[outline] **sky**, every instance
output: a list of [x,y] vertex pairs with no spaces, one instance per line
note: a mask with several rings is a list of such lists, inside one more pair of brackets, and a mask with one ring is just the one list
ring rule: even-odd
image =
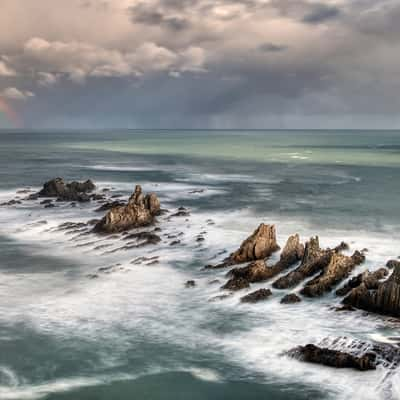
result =
[[267,128],[275,129],[317,128],[400,128],[400,0],[384,0],[79,0],[0,0],[0,127],[51,128]]

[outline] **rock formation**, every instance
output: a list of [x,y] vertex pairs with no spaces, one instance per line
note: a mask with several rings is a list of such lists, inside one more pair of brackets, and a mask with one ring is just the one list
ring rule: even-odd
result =
[[306,243],[304,254],[300,266],[277,280],[273,284],[273,288],[282,289],[292,287],[296,285],[306,278],[311,276],[325,268],[329,263],[332,255],[335,250],[325,249],[320,249],[318,236],[310,239],[310,241]]
[[94,184],[90,179],[84,182],[80,182],[74,181],[66,184],[62,178],[56,178],[49,181],[44,184],[42,189],[37,193],[38,197],[54,197],[61,201],[77,201],[82,202],[89,201],[91,197],[87,194],[91,192],[96,188]]
[[246,303],[255,303],[266,300],[268,298],[272,295],[272,293],[270,289],[264,289],[262,288],[242,297],[241,298],[241,302]]
[[252,261],[264,259],[270,256],[275,251],[279,250],[279,247],[276,241],[276,231],[274,225],[268,225],[261,223],[257,229],[245,240],[241,244],[240,248],[233,253],[220,264],[213,266],[208,266],[205,268],[220,268]]
[[95,225],[94,230],[95,232],[104,233],[112,233],[127,230],[138,227],[149,225],[154,222],[154,218],[160,212],[160,204],[159,200],[155,194],[150,194],[143,196],[141,186],[137,185],[134,192],[130,198],[127,205],[114,207],[110,210],[100,222]]
[[317,277],[306,283],[306,284],[300,293],[308,297],[317,297],[322,295],[326,292],[331,291],[333,287],[349,276],[352,270],[363,262],[365,261],[365,256],[357,250],[351,257],[338,253],[333,254],[328,265]]
[[308,344],[305,346],[300,346],[294,349],[290,350],[287,354],[291,357],[298,359],[305,362],[314,363],[337,368],[349,368],[356,369],[361,371],[372,370],[376,369],[376,353],[369,353],[369,352],[359,356],[356,356],[345,352],[323,348],[317,346],[312,344]]
[[289,237],[285,246],[281,253],[279,261],[271,267],[267,266],[266,260],[263,259],[255,261],[244,267],[236,268],[232,269],[228,274],[233,279],[244,279],[251,283],[259,282],[267,280],[277,275],[297,262],[303,257],[304,247],[300,242],[299,236],[297,234]]
[[344,304],[348,304],[361,309],[395,317],[400,317],[400,266],[396,266],[389,278],[385,281],[378,283],[376,288],[370,289],[365,282],[361,283],[358,287],[354,288],[343,300]]
[[286,295],[281,299],[280,303],[283,304],[291,304],[301,302],[301,298],[295,294],[293,293],[291,293]]
[[396,260],[392,259],[393,260],[389,260],[386,264],[386,268],[387,267],[391,269],[396,268],[394,267],[400,266],[400,260]]
[[351,290],[357,287],[363,282],[368,289],[375,289],[378,287],[379,281],[386,277],[388,274],[388,270],[385,268],[381,268],[373,272],[371,272],[368,270],[365,271],[347,281],[345,285],[338,289],[335,293],[338,296],[344,296],[348,294]]

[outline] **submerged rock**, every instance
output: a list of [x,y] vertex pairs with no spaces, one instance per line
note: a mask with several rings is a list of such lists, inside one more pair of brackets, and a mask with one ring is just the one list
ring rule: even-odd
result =
[[367,353],[357,356],[344,352],[321,347],[311,344],[307,344],[307,345],[294,348],[287,353],[289,356],[305,362],[314,363],[337,368],[349,368],[356,369],[361,371],[372,370],[376,369],[376,355],[373,353]]
[[268,298],[272,295],[272,293],[270,289],[264,289],[262,288],[242,297],[240,302],[247,303],[254,303],[266,300]]
[[317,297],[322,295],[326,292],[331,291],[333,287],[349,276],[352,270],[363,262],[365,261],[365,256],[358,251],[356,251],[351,257],[338,253],[333,254],[328,265],[320,274],[320,275],[308,282],[306,284],[300,293],[309,297]]
[[188,288],[192,288],[196,286],[196,282],[193,280],[189,280],[185,283],[185,287]]
[[301,302],[301,298],[297,295],[293,293],[291,293],[286,295],[281,299],[280,303],[283,304],[292,304]]
[[396,317],[400,317],[400,266],[396,266],[390,277],[385,282],[378,282],[377,287],[372,289],[368,287],[366,283],[362,282],[359,286],[351,290],[347,297],[344,298],[343,303],[368,311],[374,312],[379,314],[388,315]]
[[275,251],[279,250],[279,247],[276,241],[276,233],[274,225],[268,225],[261,223],[258,227],[247,239],[243,241],[240,247],[220,264],[212,266],[213,265],[209,265],[205,268],[221,268],[237,264],[239,264],[251,261],[260,260],[268,257]]
[[337,290],[335,293],[338,296],[344,296],[348,294],[351,290],[357,287],[362,283],[364,283],[368,289],[375,289],[378,287],[379,281],[386,277],[388,274],[388,270],[385,268],[381,268],[373,272],[371,272],[368,270],[365,271],[347,281],[345,285]]
[[23,203],[19,200],[13,199],[11,200],[10,200],[6,202],[1,203],[0,206],[8,206],[20,204]]
[[106,215],[100,222],[95,225],[94,230],[95,232],[104,233],[111,233],[118,232],[152,224],[154,222],[155,216],[160,212],[160,201],[154,193],[143,196],[141,186],[137,185],[134,192],[130,198],[127,205],[114,207]]
[[54,197],[61,201],[76,201],[83,202],[90,201],[90,196],[89,198],[88,193],[92,192],[95,188],[94,184],[90,179],[84,182],[80,182],[74,181],[66,184],[62,178],[56,178],[49,181],[44,184],[42,189],[37,193],[38,197]]
[[325,268],[329,263],[334,250],[326,249],[321,249],[319,245],[319,240],[317,236],[315,238],[311,238],[309,242],[306,243],[304,254],[300,266],[277,280],[273,283],[273,287],[279,289],[283,289],[296,286],[299,283],[306,278],[311,276]]

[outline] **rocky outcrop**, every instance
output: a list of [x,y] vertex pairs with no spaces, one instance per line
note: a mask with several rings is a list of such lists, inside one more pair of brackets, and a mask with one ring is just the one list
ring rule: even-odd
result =
[[66,184],[62,178],[56,178],[49,181],[44,184],[42,189],[37,193],[38,197],[55,197],[59,201],[72,201],[85,202],[90,200],[88,193],[92,192],[95,188],[94,184],[90,179],[84,182],[80,182],[74,181]]
[[110,201],[103,204],[94,211],[97,212],[102,212],[107,211],[113,208],[121,206],[123,206],[126,204],[122,201],[117,200],[113,201]]
[[279,250],[279,247],[276,241],[276,231],[274,225],[268,225],[261,223],[255,231],[247,239],[243,241],[240,247],[220,264],[212,266],[211,264],[205,268],[221,268],[234,265],[252,261],[264,259],[270,256],[275,251]]
[[241,302],[246,303],[255,303],[266,300],[267,299],[272,295],[272,293],[270,289],[264,289],[262,288],[242,297],[241,298]]
[[293,293],[289,294],[288,294],[283,297],[280,302],[282,304],[292,304],[301,302],[301,298],[295,294]]
[[118,232],[152,224],[154,222],[155,216],[160,212],[160,204],[159,200],[155,194],[150,194],[143,196],[141,186],[137,185],[134,192],[130,198],[127,205],[114,207],[106,215],[100,222],[95,225],[94,230],[95,232],[104,233],[111,233]]
[[232,278],[226,282],[226,284],[221,287],[223,289],[235,291],[250,287],[249,281],[243,278]]
[[305,362],[314,363],[337,368],[349,368],[356,369],[361,371],[372,370],[376,369],[376,354],[372,352],[357,356],[345,352],[319,347],[313,344],[306,344],[308,345],[296,347],[287,353],[289,356]]
[[273,284],[273,288],[282,289],[289,288],[295,286],[306,278],[311,276],[324,269],[329,264],[331,257],[335,250],[325,249],[320,249],[318,236],[310,239],[310,241],[306,243],[304,254],[300,266],[277,280]]
[[357,308],[385,315],[388,315],[396,317],[400,317],[400,266],[397,266],[393,271],[390,277],[385,281],[379,283],[375,289],[368,288],[365,282],[362,283],[350,292],[347,297],[344,298],[343,303],[348,304]]
[[322,295],[326,292],[331,291],[333,287],[349,276],[352,270],[363,262],[365,261],[365,256],[357,250],[352,256],[348,256],[338,253],[333,254],[328,265],[320,274],[320,275],[308,282],[306,284],[300,293],[305,296],[310,297],[317,297]]
[[392,269],[396,267],[400,266],[400,260],[399,260],[391,259],[393,260],[389,260],[386,264],[386,267],[390,269]]
[[375,289],[378,287],[379,281],[386,277],[388,274],[388,270],[385,268],[381,268],[373,272],[367,270],[361,273],[347,281],[344,286],[343,286],[334,293],[338,296],[345,296],[353,289],[364,283],[367,289]]
[[268,266],[266,260],[263,259],[255,261],[244,267],[234,268],[227,275],[232,277],[231,280],[240,279],[244,279],[251,283],[259,282],[267,280],[277,275],[297,262],[302,258],[304,251],[304,247],[300,242],[299,236],[297,234],[289,237],[285,246],[281,253],[279,261],[271,267]]

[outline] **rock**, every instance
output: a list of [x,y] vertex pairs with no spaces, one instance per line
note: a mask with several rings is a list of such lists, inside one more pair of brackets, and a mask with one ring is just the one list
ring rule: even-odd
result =
[[88,225],[95,225],[101,220],[97,219],[92,219],[88,221],[87,224]]
[[291,357],[298,359],[305,362],[314,363],[337,368],[349,368],[356,369],[361,371],[372,370],[376,369],[376,355],[373,353],[366,353],[360,356],[356,356],[345,352],[323,348],[317,346],[312,344],[308,344],[305,346],[300,346],[294,349],[290,350],[287,354]]
[[362,283],[351,291],[348,296],[344,298],[343,303],[368,311],[374,312],[379,314],[388,315],[396,317],[400,317],[400,266],[396,266],[391,275],[386,281],[378,283],[377,288],[373,289],[368,288],[365,282]]
[[182,242],[179,240],[175,240],[173,241],[168,245],[173,246],[180,244]]
[[355,308],[349,305],[343,305],[339,307],[336,307],[335,310],[336,312],[349,311],[355,311]]
[[400,262],[399,260],[391,259],[393,260],[389,260],[386,264],[386,267],[390,269],[394,269],[396,267],[400,266]]
[[334,293],[338,296],[344,296],[348,294],[351,290],[357,287],[362,283],[364,283],[368,289],[376,289],[378,286],[380,280],[384,278],[388,275],[388,270],[385,268],[381,268],[371,273],[371,272],[367,270],[352,278],[348,281],[346,283],[343,287],[340,288]]
[[150,194],[143,196],[141,187],[137,185],[134,192],[130,198],[127,205],[119,206],[112,208],[100,222],[95,225],[94,230],[95,232],[104,233],[109,233],[118,232],[152,224],[160,209],[160,202],[155,194]]
[[54,201],[50,199],[46,199],[40,202],[41,205],[50,204]]
[[44,208],[52,208],[56,207],[55,204],[51,203],[49,203],[45,205]]
[[142,242],[141,245],[148,244],[158,244],[161,240],[161,238],[157,235],[151,232],[143,231],[144,232],[140,232],[134,233],[124,236],[124,240],[128,240],[135,239],[138,241]]
[[310,297],[317,297],[322,295],[326,292],[331,291],[333,287],[349,276],[352,270],[366,260],[364,256],[357,250],[351,257],[337,253],[333,254],[328,265],[320,274],[320,275],[308,282],[306,284],[300,293],[305,296]]
[[211,302],[220,301],[230,297],[234,294],[231,293],[227,293],[229,294],[226,294],[215,296],[209,299],[208,301]]
[[26,200],[32,200],[30,201],[37,200],[39,198],[39,194],[37,193],[33,193],[26,197]]
[[191,288],[196,286],[196,282],[193,280],[189,280],[185,283],[185,287],[187,288]]
[[86,194],[92,192],[95,188],[94,183],[90,180],[83,182],[78,182],[74,181],[66,184],[62,178],[55,178],[45,183],[42,189],[38,194],[38,197],[54,197],[61,201],[78,201],[82,202],[89,201],[91,198]]
[[249,281],[243,278],[231,278],[224,286],[223,284],[222,289],[232,290],[235,291],[250,287]]
[[280,302],[282,304],[291,304],[301,302],[301,298],[295,294],[293,293],[289,294],[288,294],[283,297]]
[[190,212],[187,210],[183,208],[179,208],[177,212],[173,214],[171,214],[169,218],[176,217],[186,217],[190,216]]
[[239,264],[251,261],[260,260],[268,257],[275,251],[279,250],[279,247],[276,241],[276,233],[274,225],[267,225],[262,223],[247,239],[243,241],[239,249],[233,253],[220,264],[213,266],[208,266],[205,268],[221,268],[237,264]]
[[250,282],[253,283],[267,280],[277,275],[297,262],[303,257],[304,251],[304,247],[300,242],[299,236],[298,234],[289,237],[285,246],[281,253],[279,261],[274,265],[270,267],[267,266],[265,260],[257,260],[244,267],[232,269],[228,274],[235,278],[242,278],[246,279]]
[[264,289],[262,288],[242,297],[241,298],[241,302],[246,303],[254,303],[266,300],[268,298],[272,295],[272,293],[270,289]]
[[19,200],[11,199],[13,200],[10,200],[6,202],[0,204],[0,206],[8,206],[15,205],[23,203]]
[[279,289],[283,289],[296,286],[298,284],[304,279],[313,275],[325,268],[329,263],[332,255],[335,250],[325,249],[320,249],[318,236],[310,239],[310,241],[306,243],[304,254],[300,266],[277,280],[273,283],[273,287]]

